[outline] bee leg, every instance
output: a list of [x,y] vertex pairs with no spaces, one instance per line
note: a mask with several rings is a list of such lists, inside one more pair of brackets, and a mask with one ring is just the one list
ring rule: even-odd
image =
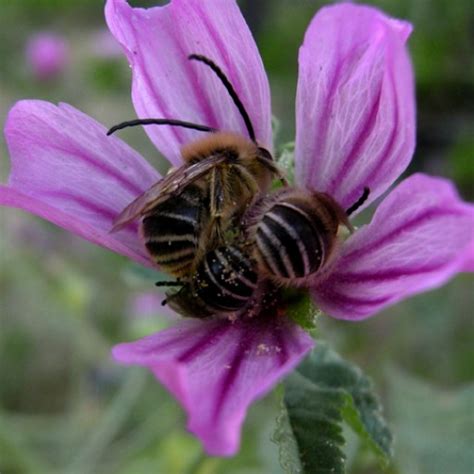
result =
[[[239,184],[245,186],[249,193],[244,205],[240,207],[245,211],[253,202],[255,197],[259,195],[259,190],[257,182],[251,173],[243,166],[237,165],[233,166],[234,178],[240,180]],[[233,218],[237,221],[237,225],[241,225],[240,221],[243,215],[234,215]],[[237,196],[237,199],[243,199],[243,196]]]
[[[171,286],[178,286],[183,287],[184,283],[178,280],[176,281],[161,281],[155,282],[155,286],[159,287],[166,286],[170,287]],[[163,306],[167,305],[168,302],[171,297],[171,296],[166,297],[161,303],[162,307]]]
[[236,164],[233,168],[234,173],[236,173],[241,180],[243,185],[248,189],[251,196],[258,194],[258,188],[257,183],[255,179],[251,173],[244,167]]
[[211,217],[216,217],[221,215],[223,206],[225,200],[224,191],[224,186],[222,173],[217,168],[212,168],[210,175],[210,191],[209,204]]
[[159,287],[164,286],[182,286],[185,284],[182,282],[178,281],[159,281],[155,283],[155,286]]
[[225,194],[226,190],[226,181],[225,177],[226,171],[220,168],[214,167],[210,174],[210,194],[209,198],[210,220],[210,240],[218,239],[218,242],[222,237],[222,227],[221,218],[224,212],[224,206],[227,201]]
[[179,286],[181,287],[177,292],[169,294],[166,295],[166,297],[161,303],[162,306],[169,305],[169,302],[179,297],[184,290],[184,289],[189,287],[188,284],[178,281],[174,282],[158,282],[154,285],[159,286]]

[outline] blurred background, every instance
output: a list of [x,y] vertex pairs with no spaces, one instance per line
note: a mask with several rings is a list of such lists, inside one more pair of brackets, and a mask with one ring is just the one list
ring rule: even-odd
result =
[[[198,442],[185,431],[185,417],[181,409],[145,369],[119,367],[112,363],[108,352],[115,343],[140,337],[169,325],[174,316],[164,313],[153,287],[154,276],[118,257],[20,211],[0,208],[0,470],[2,474],[39,473],[200,473],[280,473],[277,446],[270,441],[280,400],[274,392],[253,406],[245,423],[241,453],[232,459],[206,458]],[[474,371],[473,278],[463,274],[441,289],[417,297],[389,309],[377,317],[357,324],[320,318],[319,333],[344,356],[356,362],[372,376],[383,399],[387,417],[396,436],[396,456],[390,474],[466,474],[474,472]],[[130,99],[130,69],[105,28],[102,0],[0,0],[0,115],[3,122],[12,103],[24,97],[68,102],[107,125],[134,117]],[[381,0],[369,3],[416,25],[409,43],[416,72],[418,104],[418,148],[408,174],[417,170],[452,178],[465,199],[474,199],[474,3],[470,0]],[[297,70],[297,52],[307,25],[323,2],[314,0],[241,0],[241,6],[258,43],[271,82],[274,112],[281,122],[279,144],[294,138],[293,110]],[[380,473],[378,462],[348,433],[349,473],[360,474]],[[124,132],[122,137],[162,170],[163,163],[141,129]],[[10,166],[5,146],[1,141],[0,180],[5,183]],[[152,6],[156,1],[129,2],[135,5]]]

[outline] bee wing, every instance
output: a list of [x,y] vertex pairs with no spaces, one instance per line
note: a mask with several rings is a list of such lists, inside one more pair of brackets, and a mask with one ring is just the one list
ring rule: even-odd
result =
[[163,179],[152,185],[149,189],[139,196],[120,212],[120,214],[114,219],[112,228],[110,232],[113,233],[118,231],[142,214],[143,210],[155,199],[159,196],[164,179]]
[[183,188],[200,178],[207,173],[213,168],[223,162],[228,158],[224,155],[212,155],[190,166],[184,165],[175,170],[153,185],[149,189],[139,196],[131,203],[117,216],[113,222],[113,226],[110,232],[116,232],[138,217],[144,214],[157,205],[165,201],[174,195],[178,194]]

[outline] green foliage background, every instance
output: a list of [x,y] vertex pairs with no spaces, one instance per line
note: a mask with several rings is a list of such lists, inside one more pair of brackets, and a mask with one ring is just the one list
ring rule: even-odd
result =
[[[233,459],[207,458],[196,440],[185,432],[185,416],[173,399],[144,370],[118,367],[110,361],[109,350],[114,343],[143,336],[169,324],[170,320],[157,312],[140,318],[130,312],[132,297],[151,290],[151,280],[124,259],[86,243],[38,219],[17,211],[0,209],[0,470],[1,474],[40,473],[200,473],[279,473],[278,449],[270,440],[280,403],[279,393],[273,393],[252,407],[245,424],[241,453]],[[474,471],[473,445],[474,437],[472,368],[474,363],[473,280],[464,274],[439,290],[412,299],[388,309],[375,318],[355,324],[320,317],[319,334],[373,377],[386,407],[386,415],[396,435],[394,464],[386,471],[393,474],[467,474]],[[68,102],[108,125],[134,116],[129,93],[129,71],[125,59],[101,59],[93,55],[95,33],[104,27],[102,2],[95,0],[0,0],[0,115],[3,121],[11,104],[24,97]],[[408,173],[419,170],[452,178],[466,199],[474,199],[474,64],[472,55],[474,10],[471,0],[380,0],[372,3],[393,15],[411,20],[416,27],[410,43],[417,80],[418,110],[418,149]],[[240,2],[258,42],[272,85],[274,112],[281,122],[280,142],[291,141],[294,135],[293,111],[297,69],[297,51],[307,25],[322,1],[250,0]],[[24,45],[30,34],[45,29],[63,34],[71,44],[71,64],[65,74],[52,83],[38,85],[30,75],[24,60]],[[359,446],[349,431],[349,472],[356,474],[378,473],[381,469],[375,458]],[[163,171],[165,165],[140,129],[122,134],[127,141]],[[9,166],[6,149],[1,145],[0,179],[6,181]],[[156,2],[143,1],[130,3],[149,7]]]

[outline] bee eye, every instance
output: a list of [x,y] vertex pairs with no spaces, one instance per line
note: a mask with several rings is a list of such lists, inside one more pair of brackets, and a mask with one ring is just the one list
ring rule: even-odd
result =
[[265,159],[269,161],[273,161],[273,157],[270,152],[266,149],[262,147],[258,147],[258,149],[260,153],[260,157]]

